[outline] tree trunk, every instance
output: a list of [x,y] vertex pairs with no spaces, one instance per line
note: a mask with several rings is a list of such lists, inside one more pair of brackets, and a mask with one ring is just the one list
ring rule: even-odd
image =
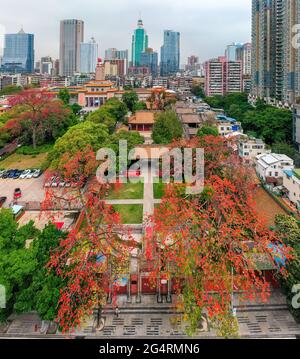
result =
[[37,145],[36,147],[36,129],[37,128],[33,127],[32,137],[32,141],[33,149],[36,149]]

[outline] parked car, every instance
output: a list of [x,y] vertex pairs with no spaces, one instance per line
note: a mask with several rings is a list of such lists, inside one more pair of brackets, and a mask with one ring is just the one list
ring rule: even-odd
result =
[[60,181],[59,177],[54,177],[54,179],[51,185],[51,187],[58,187],[60,182]]
[[10,169],[8,178],[13,179],[15,175],[15,173],[18,171],[14,169],[15,170],[11,170]]
[[43,170],[37,169],[34,171],[33,178],[37,178],[41,176],[42,172],[42,171]]
[[61,188],[66,186],[66,181],[65,183],[64,179],[60,179],[59,182],[59,187],[61,187]]
[[7,197],[0,197],[0,209],[6,201],[7,199]]
[[9,176],[10,171],[5,171],[3,175],[2,176],[3,179],[7,179]]
[[27,178],[28,173],[29,175],[30,170],[24,170],[20,176],[20,179],[24,179]]
[[35,170],[30,170],[26,177],[26,179],[32,179],[33,177],[34,172],[35,174]]
[[22,192],[20,188],[16,188],[14,191],[14,199],[16,200],[21,198],[22,196]]
[[49,178],[45,184],[46,189],[47,188],[51,187],[52,184],[55,179],[56,178],[52,176],[52,177]]
[[19,179],[21,174],[22,174],[22,171],[18,170],[16,171],[15,172],[13,178],[14,179]]

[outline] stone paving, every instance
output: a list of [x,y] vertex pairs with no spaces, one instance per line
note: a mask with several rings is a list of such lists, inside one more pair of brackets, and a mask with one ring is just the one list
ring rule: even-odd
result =
[[[163,338],[176,339],[187,338],[186,329],[187,324],[183,320],[181,313],[176,312],[174,305],[165,303],[158,304],[155,296],[142,296],[142,304],[136,304],[133,297],[132,303],[128,303],[126,295],[118,298],[118,303],[120,310],[120,314],[118,318],[115,316],[113,308],[109,305],[103,312],[103,317],[105,321],[105,325],[103,331],[97,333],[94,328],[94,320],[92,317],[76,332],[72,335],[76,337],[95,338]],[[237,311],[237,317],[239,325],[239,334],[241,338],[294,338],[300,335],[300,324],[296,323],[288,309],[284,297],[280,292],[276,291],[272,295],[268,304],[257,303],[253,303],[246,305],[241,305],[235,300]],[[0,337],[42,337],[39,331],[41,327],[41,322],[35,313],[10,316],[10,327],[0,329]],[[195,338],[215,338],[216,334],[209,324],[206,332],[197,331]],[[59,337],[62,335],[58,333],[53,337]]]

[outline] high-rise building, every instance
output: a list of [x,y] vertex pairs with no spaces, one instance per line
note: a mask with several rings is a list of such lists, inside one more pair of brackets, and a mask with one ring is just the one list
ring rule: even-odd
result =
[[296,47],[293,40],[295,35],[293,27],[300,22],[300,0],[252,0],[252,89],[251,93],[254,98],[257,97],[264,98],[268,103],[291,104],[296,101],[300,94],[300,56],[299,43]]
[[153,51],[153,49],[151,48],[147,48],[146,51],[141,54],[141,66],[144,67],[148,67],[153,77],[157,77],[158,75],[158,53]]
[[3,55],[1,71],[3,72],[16,73],[34,73],[34,35],[25,33],[22,28],[17,34],[5,34],[5,40],[4,51]]
[[207,96],[222,95],[222,96],[227,93],[242,92],[243,85],[242,76],[242,61],[228,61],[226,57],[218,57],[220,58],[210,60],[205,63],[205,91]]
[[142,64],[140,62],[141,58],[141,54],[148,48],[148,36],[145,29],[144,30],[143,22],[140,18],[138,21],[137,29],[135,29],[134,34],[132,37],[132,66],[137,67],[138,67]]
[[84,42],[84,22],[80,20],[72,19],[68,20],[62,20],[60,24],[60,76],[73,76],[75,72],[80,72],[80,44]]
[[105,51],[105,60],[113,60],[117,58],[116,55],[116,54],[118,50],[115,48],[110,48],[106,50]]
[[246,76],[251,76],[251,61],[252,47],[251,43],[246,43],[243,45],[242,54],[242,58],[239,60],[242,60],[243,64],[243,75]]
[[241,60],[241,56],[243,45],[244,44],[236,43],[232,43],[226,47],[225,54],[227,61],[237,61]]
[[91,38],[90,42],[86,43],[81,43],[80,46],[80,72],[82,73],[86,73],[86,74],[95,72],[96,64],[97,66],[98,52],[98,45],[95,40],[94,38]]
[[[128,50],[119,50],[115,48],[110,48],[105,51],[105,61],[119,60],[123,60],[122,61],[118,61],[120,69],[119,70],[119,75],[124,73],[124,75],[127,73],[129,64],[128,59]],[[124,64],[124,70],[123,72],[122,68]]]
[[172,74],[174,74],[179,71],[180,65],[180,33],[170,30],[164,30],[164,43],[161,49],[161,75],[166,76]]
[[45,56],[47,57],[42,57],[40,63],[40,73],[42,74],[53,75],[54,70],[53,61],[51,57],[49,56]]

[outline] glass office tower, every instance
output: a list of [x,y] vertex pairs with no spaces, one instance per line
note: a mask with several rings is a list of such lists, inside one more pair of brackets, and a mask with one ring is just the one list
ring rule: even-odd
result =
[[3,57],[1,72],[16,73],[34,73],[34,34],[26,34],[22,28],[19,33],[15,34],[5,34],[5,41]]
[[132,66],[138,67],[141,66],[141,55],[148,47],[148,36],[143,26],[143,21],[140,19],[138,22],[138,27],[134,32],[134,34],[132,38]]
[[180,67],[180,33],[169,30],[164,30],[164,44],[161,48],[161,75],[166,76],[178,72]]

